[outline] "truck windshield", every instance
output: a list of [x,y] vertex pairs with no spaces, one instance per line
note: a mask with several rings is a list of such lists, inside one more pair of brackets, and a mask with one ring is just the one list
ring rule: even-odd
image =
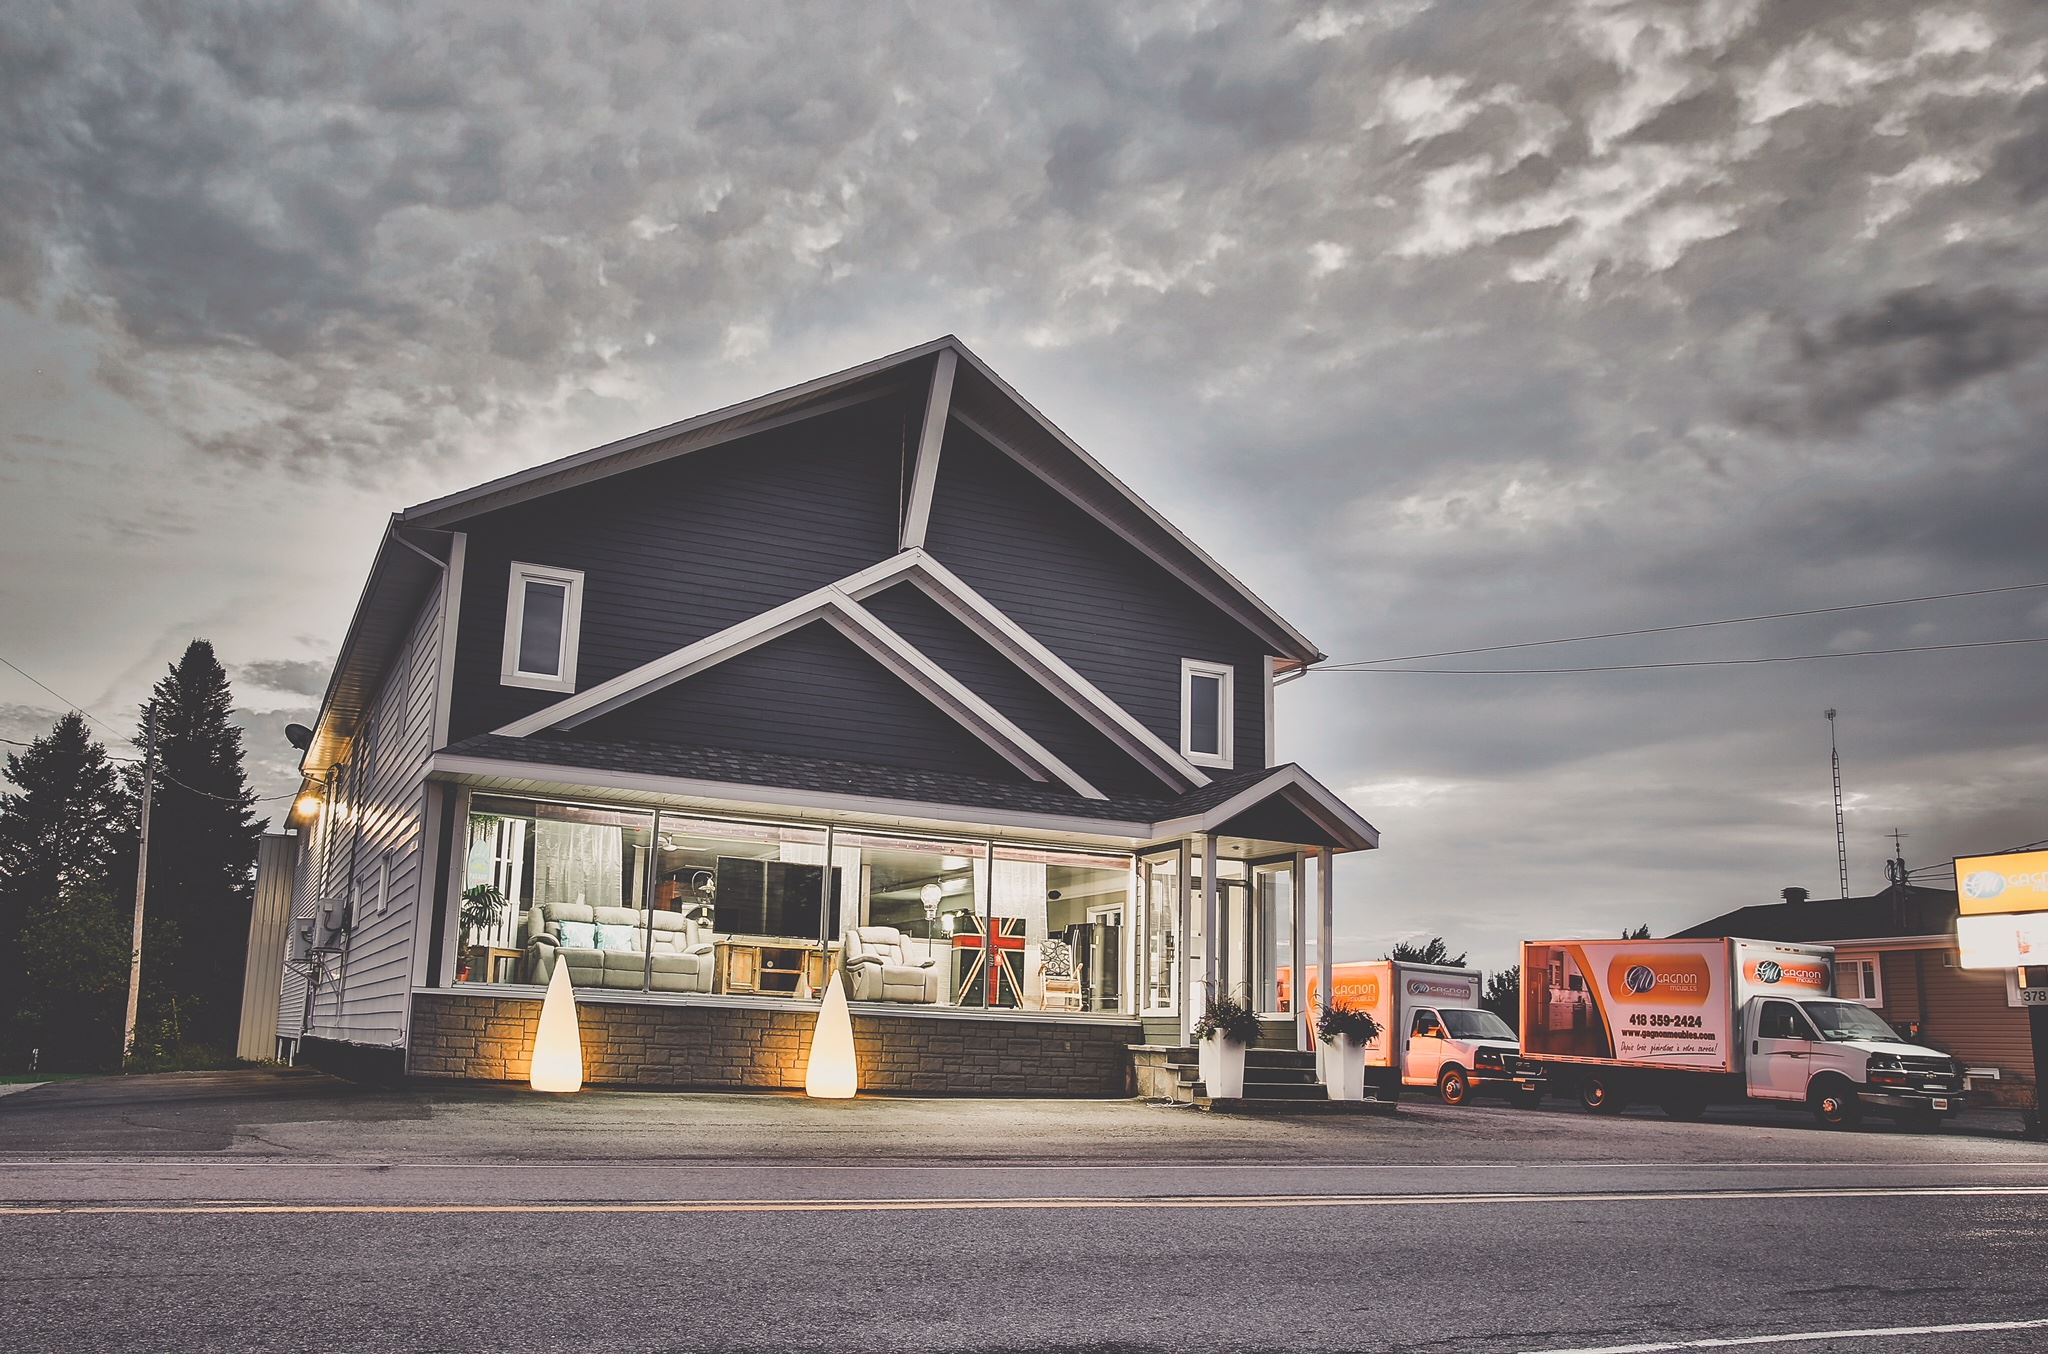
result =
[[1900,1037],[1884,1020],[1862,1005],[1841,1001],[1814,1000],[1801,1003],[1802,1007],[1815,1023],[1824,1039],[1831,1041],[1874,1040],[1901,1042]]
[[1514,1032],[1497,1016],[1489,1011],[1474,1009],[1454,1009],[1440,1010],[1446,1029],[1452,1037],[1464,1040],[1486,1039],[1513,1042],[1516,1038]]

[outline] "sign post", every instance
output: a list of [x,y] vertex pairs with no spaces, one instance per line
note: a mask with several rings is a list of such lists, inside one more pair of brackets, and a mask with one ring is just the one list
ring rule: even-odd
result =
[[1965,968],[2017,969],[2021,1004],[2028,1010],[2033,1057],[2037,1124],[2048,1101],[2048,849],[1956,858],[1954,865],[1958,905],[1957,934],[1961,965]]

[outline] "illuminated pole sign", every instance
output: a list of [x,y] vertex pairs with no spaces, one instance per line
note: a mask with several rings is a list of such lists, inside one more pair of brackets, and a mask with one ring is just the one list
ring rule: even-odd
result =
[[2048,849],[1955,859],[1954,864],[1959,912],[1957,934],[1961,962],[1964,968],[2007,969],[2048,965]]

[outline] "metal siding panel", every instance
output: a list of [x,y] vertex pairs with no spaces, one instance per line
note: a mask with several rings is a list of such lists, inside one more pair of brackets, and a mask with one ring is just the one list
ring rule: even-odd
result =
[[970,431],[956,424],[948,430],[926,546],[934,556],[1168,743],[1179,747],[1180,660],[1193,657],[1228,664],[1234,669],[1234,765],[1239,769],[1260,767],[1264,760],[1264,646],[1255,635]]
[[905,582],[867,599],[864,604],[890,627],[1107,794],[1159,795],[1168,791],[1154,775],[914,585]]
[[1016,769],[824,622],[817,622],[735,657],[564,734],[578,742],[667,743],[949,771],[999,780],[1021,779]]
[[498,728],[559,698],[549,693],[502,686],[499,681],[509,564],[515,560],[581,570],[585,576],[577,677],[584,689],[886,558],[896,551],[907,402],[896,397],[680,458],[475,519],[468,527],[450,741]]

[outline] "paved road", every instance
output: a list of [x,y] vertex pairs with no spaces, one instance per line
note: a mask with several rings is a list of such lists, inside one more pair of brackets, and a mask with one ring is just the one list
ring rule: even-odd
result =
[[2048,1293],[2043,1292],[2048,1150],[1999,1138],[1825,1133],[1799,1124],[1603,1121],[1572,1113],[1405,1105],[1397,1119],[1239,1120],[1127,1103],[868,1101],[833,1106],[780,1097],[589,1094],[561,1101],[494,1091],[367,1092],[314,1076],[248,1074],[53,1084],[0,1104],[0,1349],[330,1348],[1066,1350],[1567,1350],[1862,1329],[1991,1327],[1760,1345],[1765,1350],[2048,1350]]

